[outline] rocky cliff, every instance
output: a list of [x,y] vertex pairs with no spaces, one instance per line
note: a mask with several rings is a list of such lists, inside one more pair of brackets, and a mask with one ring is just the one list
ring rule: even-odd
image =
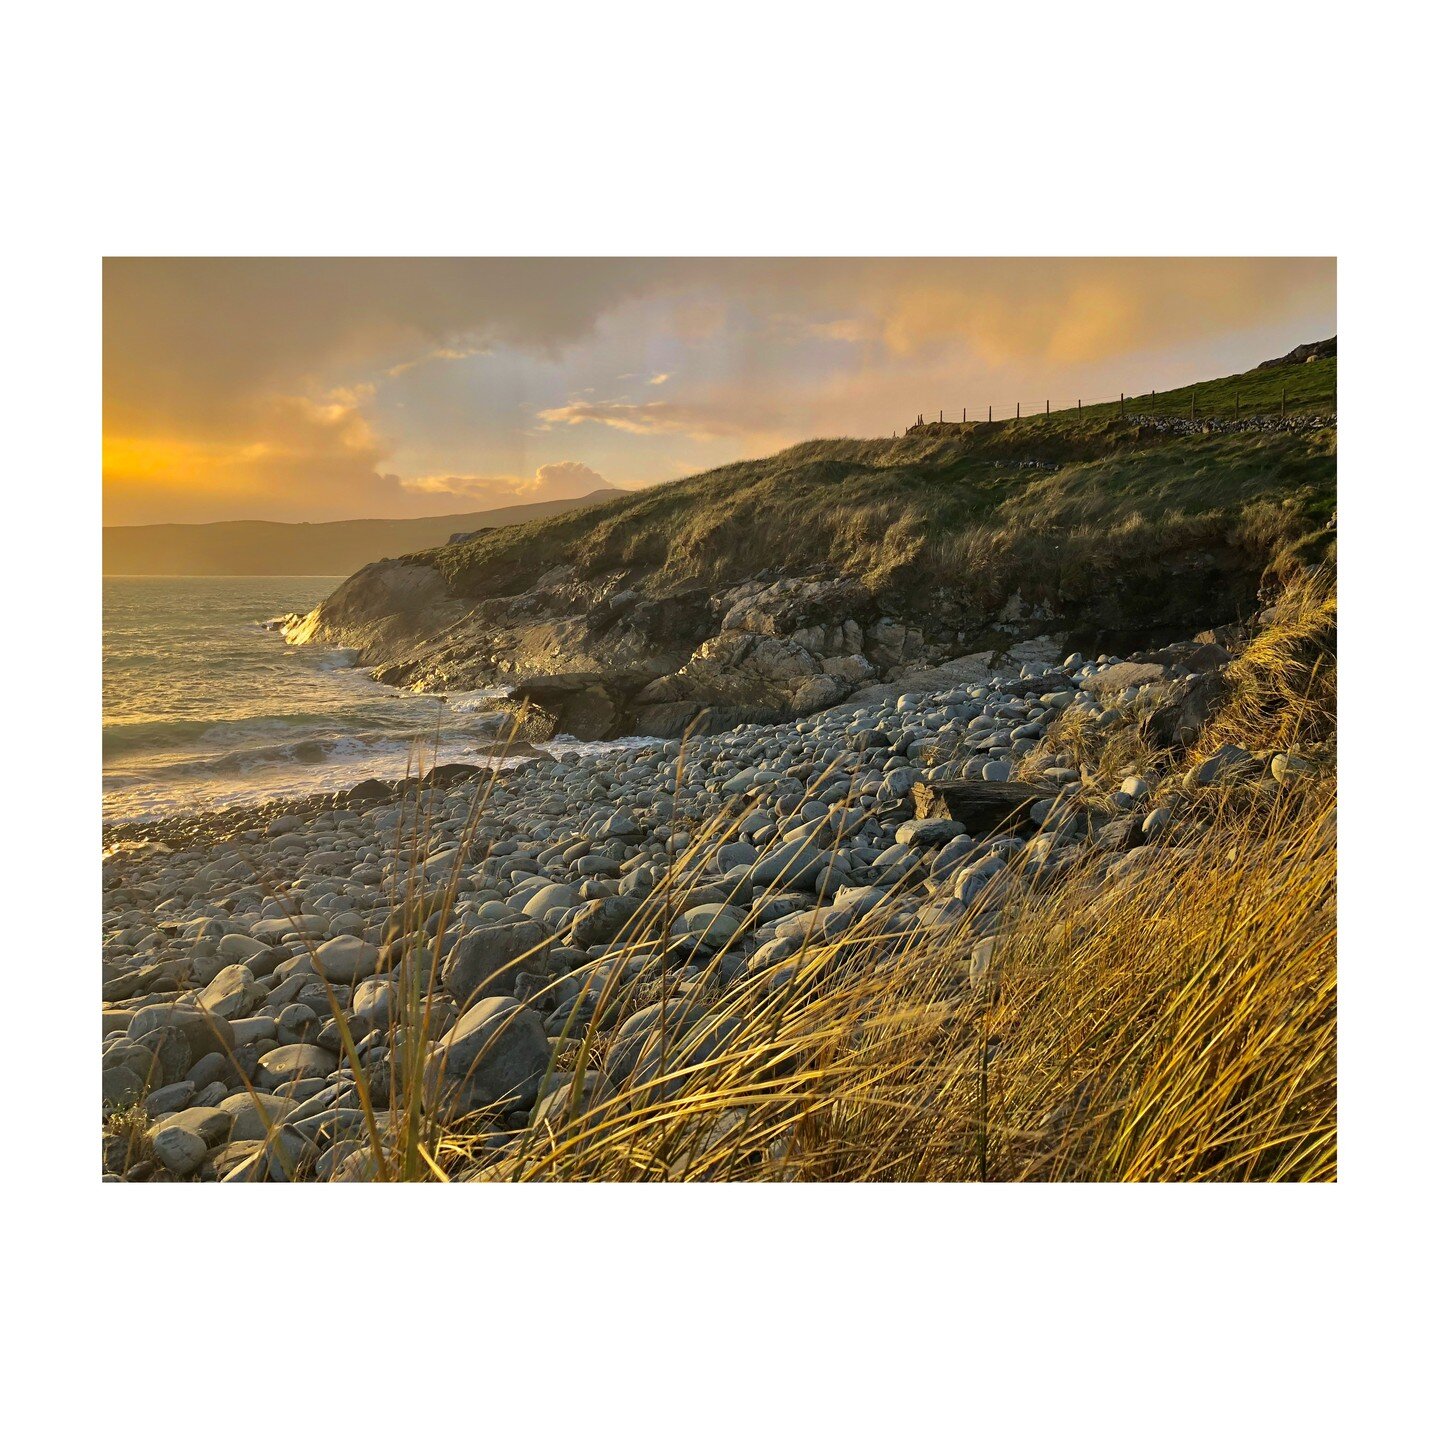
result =
[[871,441],[819,441],[621,498],[579,513],[470,537],[461,543],[365,567],[287,631],[289,640],[352,646],[385,682],[438,691],[508,684],[534,739],[556,731],[590,739],[635,732],[673,737],[698,721],[711,729],[791,718],[887,687],[959,681],[986,663],[1054,659],[1062,649],[1126,650],[1222,624],[1251,609],[1258,589],[1333,551],[1335,439],[1331,421],[1168,428],[1130,418],[1069,416],[954,428],[954,433]]

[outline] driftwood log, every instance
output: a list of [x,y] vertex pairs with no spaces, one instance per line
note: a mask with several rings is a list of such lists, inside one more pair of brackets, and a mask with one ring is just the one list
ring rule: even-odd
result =
[[993,782],[970,780],[916,782],[911,792],[917,819],[942,818],[961,822],[972,836],[1030,827],[1029,810],[1039,800],[1052,798],[1059,792],[1052,788],[1016,782]]

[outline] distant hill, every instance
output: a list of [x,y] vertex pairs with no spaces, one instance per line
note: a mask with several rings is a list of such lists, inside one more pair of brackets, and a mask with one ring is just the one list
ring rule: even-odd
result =
[[318,523],[248,521],[105,527],[103,534],[103,570],[106,575],[192,575],[201,576],[327,574],[349,574],[378,559],[444,546],[452,536],[548,518],[615,498],[625,492],[604,487],[579,498],[546,501],[481,511],[408,519],[366,519]]

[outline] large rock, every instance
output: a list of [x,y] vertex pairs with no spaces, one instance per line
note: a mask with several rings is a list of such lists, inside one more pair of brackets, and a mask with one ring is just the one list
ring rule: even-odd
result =
[[269,953],[270,947],[252,936],[241,934],[227,934],[218,941],[215,954],[228,961],[246,962]]
[[550,1063],[550,1046],[539,1015],[510,997],[493,997],[479,1001],[460,1017],[453,1029],[432,1047],[426,1064],[427,1094],[443,1113],[452,1109],[461,1113],[503,1103],[530,1106],[538,1096],[540,1082]]
[[543,962],[543,952],[548,950],[552,937],[545,927],[533,920],[520,920],[510,923],[487,926],[465,933],[449,953],[442,971],[442,982],[446,990],[463,1006],[483,997],[513,994],[517,972],[523,968],[533,969]]
[[463,615],[466,606],[452,597],[442,574],[428,564],[383,559],[366,566],[352,576],[313,611],[284,628],[285,639],[292,644],[327,643],[359,648],[362,663],[373,664],[409,650],[415,642],[440,633]]
[[1112,694],[1131,688],[1154,683],[1165,679],[1165,667],[1161,664],[1137,662],[1119,662],[1084,678],[1080,683],[1082,689],[1095,694]]
[[396,1013],[398,993],[395,981],[389,977],[375,976],[361,981],[356,987],[352,996],[351,1009],[358,1023],[359,1034],[373,1030],[387,1031]]
[[597,839],[616,839],[636,836],[641,833],[641,827],[632,813],[624,809],[616,809],[597,818],[593,832]]
[[168,1170],[181,1177],[188,1176],[198,1170],[210,1148],[199,1134],[184,1127],[167,1123],[166,1127],[150,1134],[149,1139],[156,1158]]
[[1217,784],[1226,784],[1251,778],[1261,770],[1262,761],[1243,748],[1225,744],[1204,760],[1192,767],[1183,778],[1182,785],[1186,790],[1194,790]]
[[582,949],[611,943],[640,910],[643,902],[632,895],[614,895],[593,900],[584,907],[572,922],[569,939],[570,943]]
[[219,1101],[219,1108],[233,1117],[229,1137],[232,1142],[262,1140],[298,1106],[294,1099],[260,1092],[254,1093],[242,1092]]
[[1228,699],[1231,687],[1223,671],[1210,671],[1167,683],[1152,692],[1153,706],[1140,718],[1139,737],[1152,748],[1184,751],[1195,744],[1205,726]]
[[230,1133],[234,1116],[222,1109],[210,1106],[185,1110],[158,1121],[147,1133],[153,1152],[162,1165],[176,1175],[186,1176],[198,1169],[210,1149],[225,1142]]
[[267,1052],[258,1059],[256,1070],[256,1083],[263,1088],[272,1089],[291,1081],[324,1078],[333,1071],[337,1063],[334,1055],[317,1045],[304,1042],[280,1046]]
[[904,694],[925,694],[948,690],[985,680],[991,675],[990,652],[974,652],[937,666],[907,671],[895,680],[884,684],[873,684],[855,691],[843,703],[847,706],[870,706],[895,699]]
[[625,1020],[611,1036],[603,1064],[604,1073],[616,1084],[629,1076],[642,1054],[651,1043],[651,1036],[665,1035],[672,1041],[680,1036],[687,1027],[706,1012],[702,1001],[685,997],[677,997],[665,1002],[656,1002],[637,1011]]
[[374,945],[354,935],[339,935],[319,946],[314,953],[314,963],[320,974],[332,982],[351,985],[359,979],[375,974],[382,967],[380,950]]
[[[837,628],[846,617],[851,619],[850,636],[839,636],[837,648],[848,638],[852,647],[861,635],[860,627],[870,618],[874,602],[859,580],[849,576],[788,578],[748,581],[716,598],[726,608],[721,619],[721,629],[772,637],[791,636],[808,629],[823,633]],[[825,648],[818,639],[810,641],[816,649]]]
[[[174,1083],[185,1076],[195,1062],[184,1030],[175,1026],[161,1025],[147,1030],[135,1041],[136,1051],[129,1052],[124,1063],[136,1072],[151,1088]],[[148,1064],[139,1056],[147,1051],[151,1059]]]
[[540,1128],[559,1129],[568,1123],[572,1114],[578,1116],[609,1101],[614,1093],[614,1088],[600,1070],[587,1070],[579,1078],[578,1088],[574,1074],[558,1073],[552,1075],[531,1116],[531,1124]]
[[197,1003],[213,1015],[231,1020],[245,1018],[266,1001],[268,991],[257,982],[247,966],[241,963],[234,963],[223,968],[198,995]]
[[763,855],[752,868],[751,875],[757,884],[771,885],[781,881],[786,888],[812,888],[830,863],[830,857],[817,849],[807,840],[801,839],[780,844]]
[[165,1028],[177,1029],[184,1037],[190,1052],[184,1068],[206,1054],[233,1052],[233,1034],[228,1020],[193,1003],[165,1002],[145,1006],[133,1013],[127,1028],[127,1038],[143,1041],[144,1037],[154,1031]]
[[570,909],[581,903],[575,887],[562,883],[555,883],[539,888],[523,906],[524,915],[536,920],[542,919],[549,910],[556,909]]
[[643,678],[585,672],[532,677],[519,681],[502,704],[515,715],[525,712],[524,739],[545,740],[556,734],[568,734],[579,740],[593,741],[609,738],[620,732],[627,699],[643,682]]
[[895,832],[896,844],[921,849],[942,847],[955,838],[966,833],[962,822],[946,818],[933,817],[902,822]]
[[671,936],[677,938],[686,937],[708,950],[720,949],[731,943],[747,921],[747,912],[740,907],[721,903],[703,903],[689,908],[672,923]]
[[1056,793],[1053,789],[1017,782],[955,780],[917,783],[912,792],[917,820],[946,819],[957,821],[973,836],[1032,826],[1029,812],[1038,801],[1051,798]]
[[685,1025],[682,1033],[667,1031],[663,1036],[657,1027],[651,1030],[636,1059],[627,1081],[632,1105],[654,1104],[672,1097],[688,1084],[701,1091],[713,1083],[704,1073],[696,1073],[696,1069],[723,1052],[730,1041],[743,1030],[745,1021],[738,1015],[699,1014]]
[[681,669],[648,683],[636,698],[637,716],[662,716],[666,707],[690,706],[692,715],[704,708],[755,719],[810,712],[834,701],[851,688],[839,678],[823,673],[820,660],[793,640],[724,629],[701,644]]

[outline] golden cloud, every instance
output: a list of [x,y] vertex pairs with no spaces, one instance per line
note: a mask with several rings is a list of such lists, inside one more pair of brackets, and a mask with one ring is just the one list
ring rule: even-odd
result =
[[680,434],[699,440],[742,437],[765,431],[773,422],[773,417],[747,400],[738,397],[725,403],[698,402],[689,404],[663,401],[636,403],[613,401],[581,401],[539,411],[537,417],[544,428],[593,423],[630,434]]
[[444,475],[430,475],[406,478],[400,481],[402,488],[413,493],[448,496],[497,503],[508,499],[525,502],[579,498],[599,490],[612,488],[600,473],[577,460],[542,464],[531,477],[499,477]]

